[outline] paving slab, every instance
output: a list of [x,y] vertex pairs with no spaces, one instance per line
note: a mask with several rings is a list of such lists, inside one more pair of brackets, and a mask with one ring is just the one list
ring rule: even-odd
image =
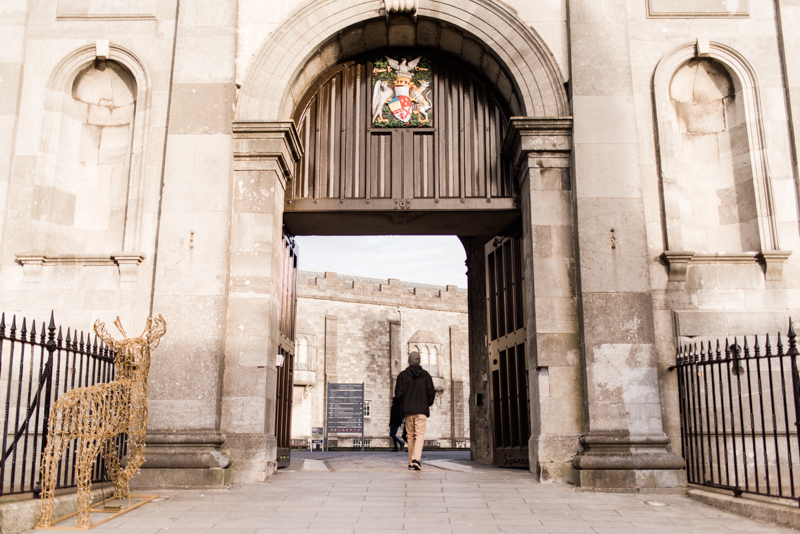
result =
[[[501,469],[470,462],[465,451],[427,453],[423,457],[423,472],[408,471],[404,453],[294,453],[290,468],[280,470],[264,483],[237,484],[222,490],[175,490],[158,492],[167,500],[151,503],[98,527],[101,532],[152,534],[264,534],[282,532],[318,532],[328,534],[387,534],[405,532],[445,533],[490,532],[596,534],[622,534],[644,532],[650,534],[793,533],[797,531],[727,513],[679,494],[613,494],[580,492],[567,485],[539,484],[528,471]],[[306,459],[313,460],[313,471],[302,467]],[[652,507],[645,501],[658,501],[668,506]]]

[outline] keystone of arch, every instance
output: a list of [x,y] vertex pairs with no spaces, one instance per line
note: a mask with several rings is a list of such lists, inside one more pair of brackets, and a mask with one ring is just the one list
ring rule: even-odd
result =
[[[275,121],[290,117],[304,90],[314,80],[308,79],[302,91],[292,90],[295,80],[309,63],[318,61],[318,74],[343,59],[342,47],[332,45],[327,52],[320,49],[324,44],[351,26],[385,17],[384,0],[306,0],[262,45],[246,77],[237,101],[235,121]],[[514,87],[519,103],[519,113],[532,117],[563,117],[569,114],[563,80],[550,51],[538,35],[521,21],[513,11],[495,0],[420,0],[417,16],[447,24],[480,41],[499,61]],[[441,49],[453,53],[444,43],[433,43]]]

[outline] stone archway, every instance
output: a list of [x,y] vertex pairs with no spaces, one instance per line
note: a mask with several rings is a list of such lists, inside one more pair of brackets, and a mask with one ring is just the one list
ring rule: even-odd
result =
[[[240,360],[234,353],[236,347],[258,344],[274,355],[280,343],[277,321],[279,306],[274,280],[280,280],[280,264],[273,259],[281,241],[286,184],[295,178],[295,165],[304,150],[291,116],[306,91],[326,69],[353,55],[375,49],[421,46],[458,57],[484,72],[505,101],[512,114],[501,144],[512,178],[518,182],[522,224],[528,358],[531,410],[530,463],[532,471],[552,480],[569,480],[582,426],[582,385],[576,360],[567,353],[579,344],[570,172],[571,124],[563,81],[550,53],[537,35],[502,4],[489,0],[452,1],[422,0],[414,20],[401,14],[388,19],[380,0],[353,5],[345,0],[307,1],[262,46],[239,94],[233,127],[235,183],[231,230],[228,316],[255,316],[268,318],[261,334],[246,336],[229,326],[226,339],[226,360],[239,366],[258,365]],[[269,359],[266,389],[257,384],[245,391],[226,364],[222,403],[222,430],[226,435],[225,451],[233,460],[233,481],[261,480],[274,470],[276,445],[269,432],[273,425],[275,361]],[[572,372],[558,375],[560,399],[544,399],[546,410],[540,410],[539,371],[532,372],[543,365],[569,365]],[[267,436],[250,434],[241,424],[242,409],[265,417]],[[549,408],[554,400],[562,412]]]
[[[349,56],[381,47],[418,46],[436,49],[462,58],[484,72],[508,98],[514,116],[547,117],[562,117],[570,115],[563,78],[550,51],[537,34],[504,5],[493,0],[422,0],[415,15],[416,21],[389,25],[383,1],[377,0],[356,4],[347,0],[307,0],[261,47],[248,73],[237,100],[235,121],[271,121],[288,119],[309,85],[324,71]],[[517,105],[512,104],[512,93],[516,93]]]

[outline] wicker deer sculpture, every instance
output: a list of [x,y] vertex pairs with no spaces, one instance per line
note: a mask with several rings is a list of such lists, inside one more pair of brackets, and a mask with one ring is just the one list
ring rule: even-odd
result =
[[[129,498],[129,481],[145,461],[145,440],[147,416],[147,381],[150,364],[150,353],[157,347],[161,337],[166,333],[166,322],[160,314],[156,319],[147,318],[147,324],[141,336],[128,339],[118,317],[114,323],[125,339],[116,340],[107,332],[103,323],[96,321],[94,331],[102,340],[116,351],[115,381],[72,390],[66,393],[53,404],[49,421],[48,439],[42,462],[42,482],[40,527],[51,526],[53,521],[53,500],[59,461],[70,441],[77,438],[76,478],[78,487],[77,496],[79,510],[76,527],[91,527],[91,477],[93,465],[99,453],[103,452],[109,477],[115,488],[114,498]],[[121,470],[117,449],[117,437],[121,434],[127,435],[131,458],[125,468]]]

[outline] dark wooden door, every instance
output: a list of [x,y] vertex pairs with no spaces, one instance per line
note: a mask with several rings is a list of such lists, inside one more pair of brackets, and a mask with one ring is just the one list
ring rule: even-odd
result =
[[494,453],[493,464],[503,467],[529,468],[528,443],[530,435],[530,410],[529,401],[522,252],[522,235],[518,234],[511,237],[497,237],[485,245],[487,294],[491,416],[493,429]]
[[278,449],[277,454],[278,468],[288,467],[290,462],[291,442],[291,424],[294,358],[295,348],[295,332],[297,293],[298,248],[293,239],[287,236],[283,236],[282,273],[280,295],[280,329],[279,364],[277,368],[276,416],[275,429]]
[[[519,193],[501,154],[503,138],[508,123],[507,114],[489,86],[466,66],[451,58],[431,56],[432,73],[431,96],[433,113],[429,127],[398,128],[376,127],[372,120],[373,64],[369,59],[347,62],[329,69],[305,95],[293,116],[305,154],[297,165],[296,178],[287,189],[287,212],[348,209],[401,211],[425,209],[510,209]],[[424,50],[410,54],[429,56]]]

